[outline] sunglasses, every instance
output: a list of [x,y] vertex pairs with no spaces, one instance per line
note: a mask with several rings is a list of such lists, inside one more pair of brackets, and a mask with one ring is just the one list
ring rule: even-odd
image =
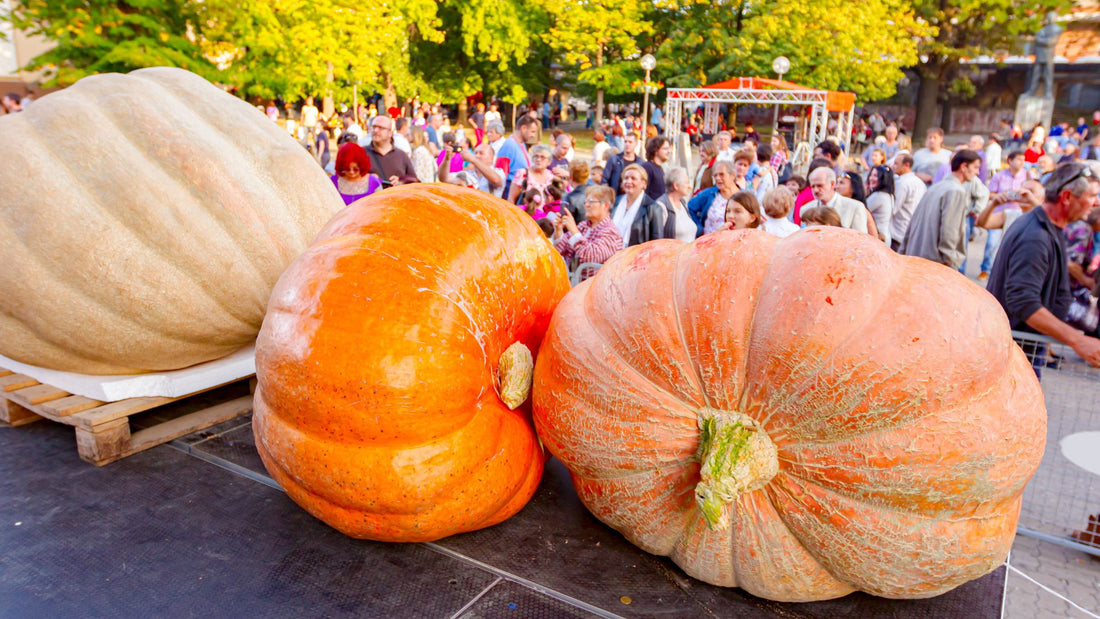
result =
[[1089,165],[1082,165],[1081,169],[1075,174],[1059,186],[1056,193],[1060,194],[1066,187],[1080,178],[1095,178],[1096,176]]

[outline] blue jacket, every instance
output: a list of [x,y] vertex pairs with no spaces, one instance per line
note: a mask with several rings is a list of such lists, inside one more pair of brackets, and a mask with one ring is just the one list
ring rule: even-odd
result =
[[707,214],[710,205],[718,191],[718,187],[710,187],[698,193],[689,201],[687,206],[689,214],[697,226],[697,237],[702,235]]

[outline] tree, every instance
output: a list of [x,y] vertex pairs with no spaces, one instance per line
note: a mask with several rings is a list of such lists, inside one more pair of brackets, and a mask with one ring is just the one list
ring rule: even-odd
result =
[[988,55],[1006,54],[1018,48],[1022,36],[1036,31],[1046,14],[1051,11],[1064,12],[1071,4],[1069,0],[913,0],[913,6],[918,17],[933,29],[932,34],[922,39],[919,50],[924,61],[915,67],[920,79],[914,135],[921,136],[931,126],[941,97],[949,88],[957,92],[973,91],[973,86],[965,76],[960,75],[961,59]]
[[537,82],[535,68],[539,53],[536,33],[546,27],[546,13],[529,3],[518,0],[497,0],[493,2],[475,2],[468,0],[443,0],[437,4],[440,38],[434,39],[416,33],[411,39],[410,68],[428,91],[444,100],[465,102],[466,97],[481,92],[505,93],[508,98],[523,100],[526,96],[525,86],[534,86]]
[[367,6],[351,0],[204,0],[201,14],[202,40],[206,54],[221,61],[228,82],[238,86],[243,94],[264,97],[279,95],[303,96],[309,94],[332,93],[349,99],[354,85],[384,91],[398,85],[416,89],[418,85],[408,69],[408,34],[416,30],[439,40],[434,3],[427,0],[404,0],[379,6]]
[[205,56],[194,35],[195,7],[190,0],[17,0],[12,4],[8,18],[15,29],[41,36],[55,43],[55,47],[33,59],[26,69],[49,69],[51,74],[46,85],[69,85],[88,75],[107,72],[127,72],[144,67],[169,66],[184,68],[210,79],[217,79],[219,71]]
[[681,86],[693,86],[737,76],[774,76],[771,65],[775,57],[782,55],[789,57],[791,68],[785,79],[816,88],[853,91],[862,99],[879,99],[893,94],[904,67],[917,63],[916,37],[928,34],[930,29],[918,21],[905,0],[883,0],[871,3],[855,3],[844,0],[817,0],[811,3],[798,0],[766,0],[755,2],[738,0],[716,5],[690,4],[672,9],[661,21],[671,23],[669,38],[658,49],[662,65],[670,67],[667,82]]
[[604,0],[564,0],[548,4],[551,21],[549,28],[542,38],[551,49],[562,54],[566,64],[579,66],[577,78],[596,89],[596,123],[602,122],[603,98],[605,92],[622,93],[630,91],[630,82],[637,76],[638,64],[630,58],[638,55],[637,37],[653,32],[653,25],[647,12],[654,5],[640,0],[620,0],[612,3]]

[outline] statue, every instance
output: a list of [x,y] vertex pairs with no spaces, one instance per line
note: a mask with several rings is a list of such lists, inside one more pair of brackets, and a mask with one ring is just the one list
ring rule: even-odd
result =
[[1025,96],[1037,96],[1041,77],[1044,81],[1044,95],[1049,98],[1054,98],[1053,80],[1054,68],[1054,53],[1056,44],[1063,29],[1055,23],[1056,13],[1050,12],[1047,16],[1045,25],[1036,33],[1033,45],[1035,60],[1030,72],[1029,83]]

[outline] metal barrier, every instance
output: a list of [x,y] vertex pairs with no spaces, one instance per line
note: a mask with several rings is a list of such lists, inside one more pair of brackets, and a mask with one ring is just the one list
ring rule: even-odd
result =
[[[1090,438],[1079,435],[1086,432],[1100,433],[1100,369],[1090,367],[1072,349],[1046,336],[1014,331],[1013,337],[1040,371],[1048,418],[1046,449],[1039,468],[1024,493],[1018,533],[1098,556],[1100,550],[1100,473],[1092,473],[1070,460],[1066,450],[1076,447],[1079,460],[1081,441]],[[1096,440],[1088,448],[1094,454],[1100,451],[1100,440]]]

